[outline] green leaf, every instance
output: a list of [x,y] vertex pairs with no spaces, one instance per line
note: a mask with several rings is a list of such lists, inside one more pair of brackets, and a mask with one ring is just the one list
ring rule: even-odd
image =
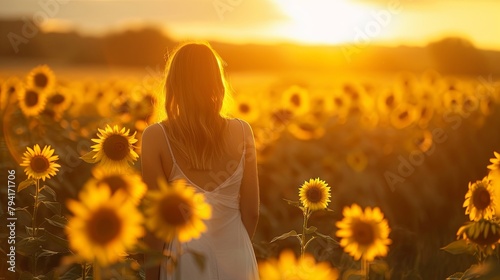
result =
[[60,203],[56,202],[48,201],[41,201],[42,205],[43,204],[50,210],[55,214],[60,214],[61,212],[61,208]]
[[96,162],[94,158],[93,157],[98,153],[94,151],[91,151],[89,152],[79,158],[88,163],[94,163]]
[[45,218],[48,223],[54,226],[62,228],[65,228],[68,221],[67,220],[64,216],[58,215],[53,215],[53,216],[49,218]]
[[452,242],[446,246],[442,248],[441,249],[455,255],[457,254],[461,254],[465,253],[474,254],[475,252],[474,247],[466,242],[464,239],[460,239]]
[[292,231],[283,234],[272,239],[270,243],[275,242],[273,241],[281,240],[285,239],[289,237],[297,237],[299,236],[295,230],[290,230]]
[[54,200],[56,200],[56,193],[53,189],[46,185],[44,185],[40,190],[40,191],[44,190],[49,194],[51,195]]
[[[463,280],[476,279],[483,276],[487,276],[491,271],[492,273],[492,268],[490,265],[486,264],[480,264],[476,265],[473,265],[468,269],[464,272],[461,279]],[[488,277],[487,279],[492,279]],[[494,275],[489,275],[492,276]],[[492,278],[495,279],[497,278]]]
[[35,180],[31,178],[29,179],[27,179],[19,184],[18,187],[17,192],[19,192],[30,186],[35,184]]
[[457,272],[453,274],[446,278],[448,280],[458,280],[463,278],[461,277],[465,274],[461,272]]
[[282,199],[285,201],[290,205],[300,208],[301,208],[300,202],[298,201],[294,201],[286,199]]
[[307,228],[306,229],[305,233],[308,234],[315,233],[317,231],[317,227],[313,226],[311,226]]
[[331,236],[323,234],[319,232],[315,231],[314,233],[313,231],[313,235],[314,235],[321,238],[332,242],[336,244],[339,244],[336,240],[331,237]]
[[40,243],[40,238],[36,238],[28,237],[23,239],[17,244],[16,248],[21,255],[26,256],[30,256],[39,250],[41,242]]
[[[45,231],[45,236],[47,239],[47,241],[53,246],[50,246],[56,248],[62,253],[65,253],[69,251],[68,246],[68,240],[53,234],[48,231]],[[52,245],[56,245],[58,246],[54,246]],[[59,248],[56,247],[59,247],[60,247],[60,251]]]
[[38,253],[37,258],[42,257],[48,257],[54,255],[59,254],[59,252],[57,252],[45,249],[42,249],[42,253],[39,254]]

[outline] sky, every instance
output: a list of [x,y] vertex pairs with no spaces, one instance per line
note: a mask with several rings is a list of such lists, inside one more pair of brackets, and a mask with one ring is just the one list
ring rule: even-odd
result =
[[492,0],[0,0],[0,18],[13,18],[24,17],[28,19],[38,18],[43,30],[64,30],[75,29],[84,34],[101,35],[110,32],[150,25],[158,25],[169,35],[178,40],[191,39],[217,40],[240,43],[270,43],[287,41],[305,44],[337,44],[342,43],[361,45],[366,43],[396,46],[401,45],[413,45],[422,46],[446,36],[459,36],[469,40],[478,48],[500,50],[500,1]]

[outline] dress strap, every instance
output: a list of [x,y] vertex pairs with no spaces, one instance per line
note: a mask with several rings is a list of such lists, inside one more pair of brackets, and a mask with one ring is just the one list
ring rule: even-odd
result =
[[240,123],[242,127],[243,135],[243,155],[247,154],[246,153],[246,147],[245,138],[246,140],[245,134],[245,130],[243,121],[241,119],[237,119]]
[[156,123],[162,128],[167,144],[172,158],[173,163],[176,164],[176,161],[170,144],[166,131],[164,127],[161,123],[161,122]]

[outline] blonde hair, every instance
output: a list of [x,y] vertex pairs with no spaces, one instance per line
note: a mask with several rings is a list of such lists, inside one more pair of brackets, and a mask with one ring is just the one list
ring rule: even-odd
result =
[[180,151],[182,156],[186,158],[193,169],[210,169],[214,159],[222,155],[226,144],[220,136],[226,126],[226,117],[223,109],[224,105],[224,100],[228,92],[221,59],[207,42],[193,42],[180,45],[169,57],[166,70],[165,91],[166,91],[165,108],[167,117],[166,126],[168,131],[170,143]]

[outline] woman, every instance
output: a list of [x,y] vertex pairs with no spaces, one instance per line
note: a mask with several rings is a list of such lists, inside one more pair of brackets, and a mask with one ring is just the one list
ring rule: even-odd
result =
[[[228,91],[220,58],[208,43],[189,43],[180,46],[170,57],[167,66],[165,111],[168,118],[164,121],[150,126],[144,131],[142,138],[142,166],[143,178],[149,189],[157,189],[157,178],[163,177],[169,182],[179,179],[183,179],[198,192],[202,192],[212,208],[212,217],[207,222],[207,230],[198,240],[193,240],[183,245],[188,249],[202,253],[205,257],[204,269],[200,269],[192,255],[183,253],[175,272],[184,279],[210,279],[245,280],[258,278],[257,266],[251,240],[256,228],[259,212],[259,187],[253,134],[250,126],[242,120],[226,118],[222,112],[224,99]],[[176,279],[172,273],[166,273],[164,264],[146,270],[146,279]],[[145,239],[150,247],[161,250],[170,246],[150,235]]]

